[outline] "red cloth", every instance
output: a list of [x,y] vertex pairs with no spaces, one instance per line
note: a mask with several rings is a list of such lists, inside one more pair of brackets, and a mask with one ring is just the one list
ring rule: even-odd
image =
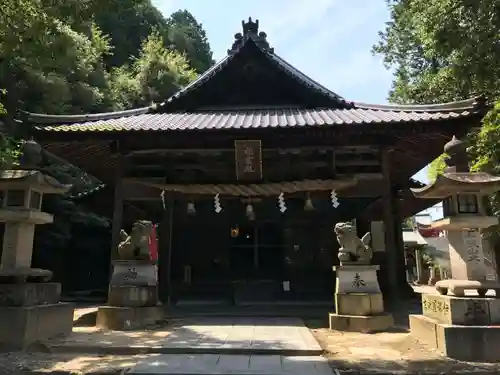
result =
[[150,259],[155,262],[157,261],[158,257],[158,247],[157,234],[156,225],[154,225],[152,229],[151,235],[149,241],[149,247]]

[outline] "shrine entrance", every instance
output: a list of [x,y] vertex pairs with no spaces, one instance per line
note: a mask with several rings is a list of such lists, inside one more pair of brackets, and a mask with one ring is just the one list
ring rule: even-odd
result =
[[277,222],[264,222],[248,221],[243,224],[236,225],[230,229],[229,267],[232,279],[281,279],[283,275],[285,262],[284,258],[285,250],[285,246],[283,234],[283,229]]
[[240,225],[236,225],[230,230],[229,263],[229,270],[233,300],[236,304],[260,301],[273,301],[280,295],[282,282],[285,275],[285,247],[283,229],[279,222],[266,221],[262,222],[252,220]]

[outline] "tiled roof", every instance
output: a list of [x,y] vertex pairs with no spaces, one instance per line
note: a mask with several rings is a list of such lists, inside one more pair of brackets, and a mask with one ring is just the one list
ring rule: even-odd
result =
[[194,90],[224,71],[224,70],[231,62],[244,48],[249,49],[256,49],[271,62],[279,67],[280,69],[303,85],[324,95],[340,105],[343,108],[349,108],[352,104],[347,102],[344,98],[328,89],[303,73],[283,59],[272,51],[264,49],[260,49],[250,37],[236,54],[226,56],[202,74],[196,79],[173,95],[164,102],[159,104],[159,109],[166,107],[172,102]]
[[92,132],[125,131],[167,131],[266,128],[280,128],[366,124],[389,123],[418,122],[462,118],[475,113],[473,107],[440,111],[429,109],[399,110],[395,109],[375,109],[366,108],[342,109],[281,109],[241,110],[214,112],[173,113],[156,113],[124,114],[113,117],[106,117],[102,119],[92,119],[80,116],[63,116],[54,125],[54,116],[51,124],[47,124],[47,117],[28,116],[27,121],[35,124],[35,128],[39,131]]

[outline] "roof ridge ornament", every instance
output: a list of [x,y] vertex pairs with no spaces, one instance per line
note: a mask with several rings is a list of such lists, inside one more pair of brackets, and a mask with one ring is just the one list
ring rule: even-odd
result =
[[259,32],[259,21],[257,18],[254,22],[250,16],[247,22],[242,21],[242,25],[243,33],[236,33],[234,36],[235,39],[232,45],[231,49],[228,50],[228,55],[233,55],[250,39],[260,48],[269,52],[274,53],[274,48],[270,47],[270,46],[267,40],[267,35],[264,31]]

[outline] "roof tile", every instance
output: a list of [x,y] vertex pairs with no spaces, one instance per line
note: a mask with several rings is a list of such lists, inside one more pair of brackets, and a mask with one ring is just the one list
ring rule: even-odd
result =
[[465,117],[471,114],[470,110],[434,112],[416,111],[380,110],[357,108],[355,109],[316,109],[312,110],[296,109],[284,109],[266,110],[182,113],[150,113],[136,114],[115,118],[91,121],[69,122],[56,125],[37,125],[36,129],[40,131],[87,132],[133,131],[168,131],[191,130],[267,128],[293,128],[311,126],[329,126],[347,124],[393,123],[429,121]]

